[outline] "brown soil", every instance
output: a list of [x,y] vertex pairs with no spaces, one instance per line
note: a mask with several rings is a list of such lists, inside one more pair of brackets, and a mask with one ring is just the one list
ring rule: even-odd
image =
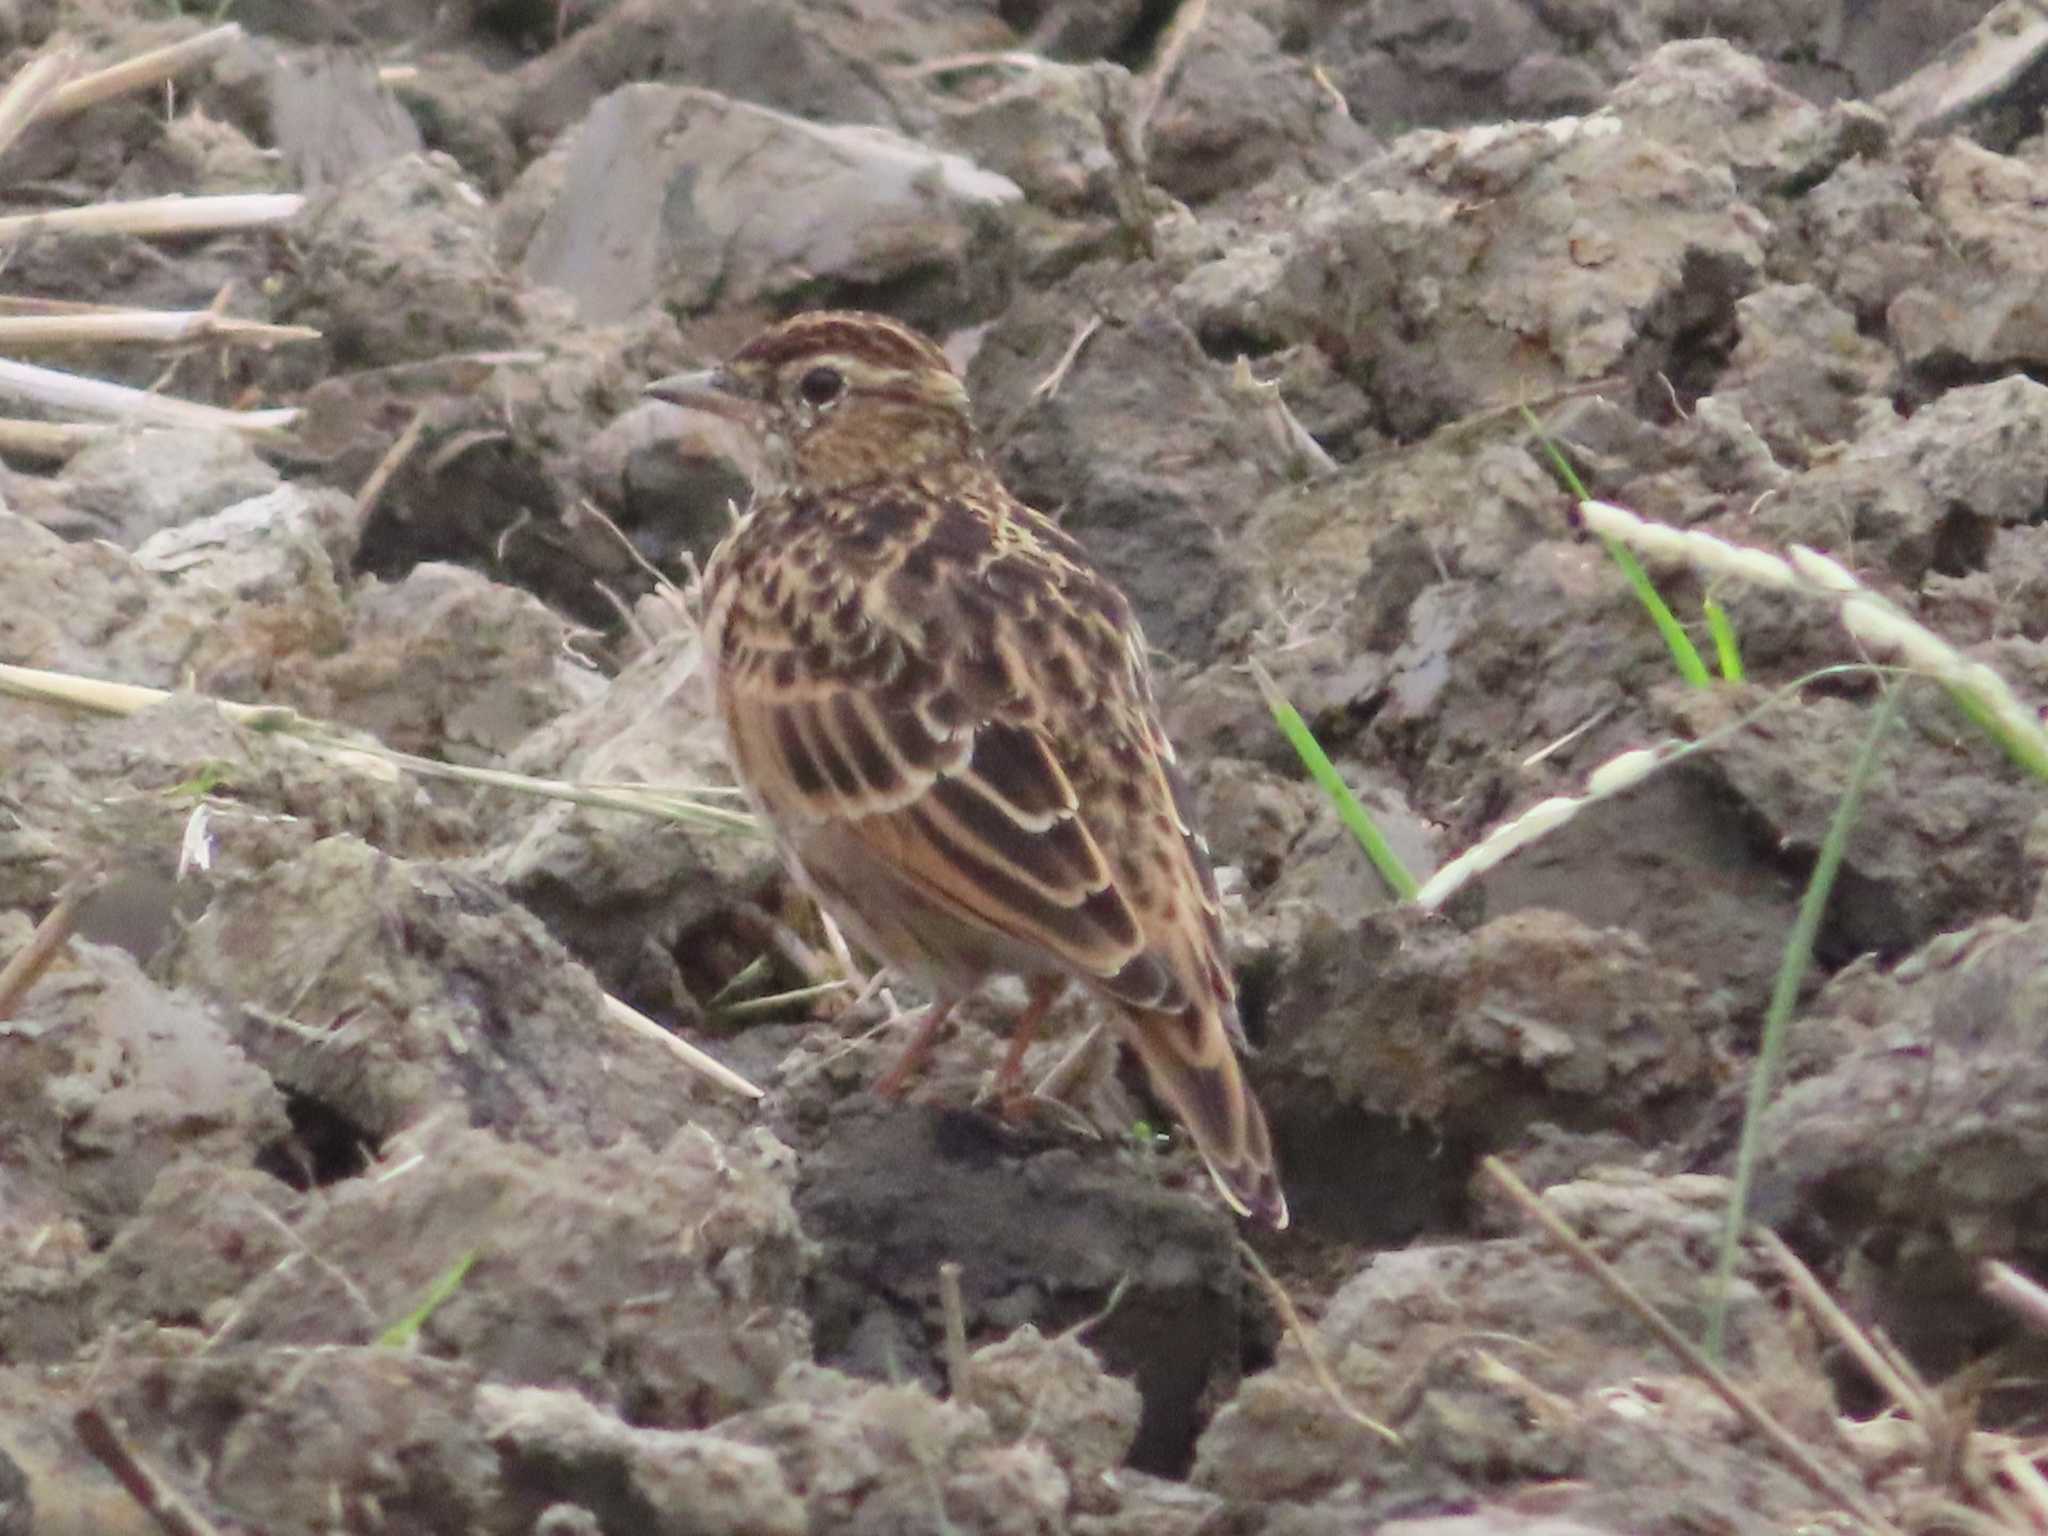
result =
[[[2034,915],[2048,799],[1928,681],[1902,686],[1793,1022],[1751,1209],[1951,1404],[1940,1426],[1912,1428],[1751,1245],[1729,1298],[1728,1368],[1818,1463],[1803,1475],[1503,1198],[1480,1160],[1507,1160],[1683,1332],[1703,1333],[1748,1077],[1788,930],[1874,709],[1861,658],[1827,602],[1651,563],[1659,588],[1696,635],[1707,596],[1728,609],[1748,680],[1690,689],[1607,554],[1577,531],[1523,405],[1601,499],[1760,548],[1819,547],[2036,703],[2048,697],[2048,244],[2030,11],[1963,44],[1986,4],[1725,3],[1712,16],[1664,0],[978,4],[971,0],[607,0],[545,7],[235,3],[244,35],[178,83],[35,126],[5,153],[0,215],[171,193],[306,192],[285,227],[175,238],[27,232],[8,249],[0,297],[224,312],[318,330],[317,341],[79,348],[25,359],[229,408],[300,407],[289,435],[131,428],[0,470],[0,661],[185,692],[125,719],[0,694],[0,961],[74,889],[77,933],[0,1023],[0,1535],[163,1530],[77,1431],[84,1408],[216,1532],[1033,1533],[1037,1536],[1754,1532],[1918,1526],[2020,1496],[1942,1442],[1968,1418],[2024,1447],[2047,1415],[2035,1335],[1979,1291],[1986,1260],[2048,1274],[2048,920]],[[716,541],[753,465],[722,425],[640,397],[648,379],[715,357],[768,317],[823,303],[884,308],[949,340],[1005,478],[1082,539],[1139,606],[1231,902],[1238,978],[1297,1222],[1286,1234],[1239,1231],[1126,1067],[1098,1050],[1063,1110],[1014,1128],[973,1108],[1017,996],[979,998],[908,1104],[867,1091],[901,1035],[882,1002],[746,1005],[817,979],[823,936],[758,838],[388,769],[212,704],[272,704],[425,758],[592,782],[723,783],[723,755],[673,591]],[[1269,670],[1420,873],[1629,748],[1706,744],[1483,875],[1440,915],[1395,905],[1272,725],[1249,662]],[[8,74],[63,39],[92,67],[198,33],[215,20],[133,0],[28,0],[0,12]],[[609,991],[763,1087],[744,1101],[616,1022]],[[1946,46],[2013,51],[2003,87],[1941,98],[1928,69]],[[1242,1237],[1279,1276],[1313,1331],[1313,1361],[1238,1253]],[[1095,1020],[1068,998],[1030,1060],[1048,1071]],[[970,1360],[946,1350],[952,1265]]]

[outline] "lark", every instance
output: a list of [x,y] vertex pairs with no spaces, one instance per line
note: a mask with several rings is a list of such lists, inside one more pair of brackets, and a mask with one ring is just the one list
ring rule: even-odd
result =
[[1130,603],[1070,535],[1008,492],[979,447],[963,382],[937,345],[894,320],[864,312],[809,312],[765,330],[718,368],[657,381],[650,395],[738,421],[758,440],[766,467],[751,506],[705,564],[705,651],[735,773],[775,836],[791,872],[855,940],[928,990],[933,1002],[909,1047],[876,1087],[899,1093],[919,1068],[953,1008],[993,975],[1020,976],[1029,997],[996,1083],[1006,1101],[1016,1095],[1024,1050],[1048,1008],[1074,982],[1103,1000],[1158,1096],[1186,1126],[1225,1199],[1237,1212],[1281,1228],[1288,1219],[1265,1118],[1240,1069],[1242,1035],[1212,863],[1192,820],[1186,784],[1156,710],[1146,646]]

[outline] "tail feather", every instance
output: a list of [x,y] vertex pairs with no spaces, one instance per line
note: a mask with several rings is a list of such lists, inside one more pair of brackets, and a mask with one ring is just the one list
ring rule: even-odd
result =
[[1278,1230],[1288,1226],[1289,1215],[1263,1110],[1246,1082],[1222,1019],[1192,1010],[1177,1014],[1129,1014],[1125,1034],[1157,1095],[1174,1111],[1192,1138],[1221,1194],[1235,1211]]

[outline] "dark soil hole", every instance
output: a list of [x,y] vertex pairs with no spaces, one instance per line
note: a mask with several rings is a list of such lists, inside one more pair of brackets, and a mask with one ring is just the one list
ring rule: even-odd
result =
[[480,8],[474,14],[474,25],[477,31],[499,37],[526,56],[543,52],[559,40],[583,29],[594,15],[597,8],[559,4],[557,0],[497,0]]
[[[2013,368],[2000,364],[1986,364],[1950,351],[1936,351],[1915,361],[1901,389],[1894,393],[1893,404],[1902,416],[1910,418],[1922,406],[1950,390],[1995,382],[2011,375]],[[2023,370],[2034,382],[2048,382],[2047,370]]]
[[648,1530],[662,1524],[662,1516],[632,1484],[623,1462],[604,1460],[579,1461],[568,1457],[515,1453],[501,1458],[508,1498],[532,1510],[536,1519],[549,1505],[569,1503],[591,1512],[601,1530]]
[[1964,508],[1958,507],[1948,510],[1935,530],[1930,558],[1931,569],[1940,574],[1953,577],[1984,569],[1989,559],[1994,530],[1990,522]]
[[1829,973],[1868,952],[1889,961],[1911,948],[1921,935],[1913,914],[1906,910],[1896,884],[1869,878],[1846,866],[1838,874],[1814,946],[1815,961]]
[[1129,1299],[1089,1336],[1110,1370],[1130,1377],[1141,1393],[1144,1408],[1127,1462],[1133,1469],[1156,1476],[1185,1480],[1193,1465],[1196,1442],[1210,1415],[1204,1397],[1210,1382],[1210,1360],[1184,1347],[1191,1314],[1216,1327],[1235,1327],[1235,1322],[1198,1289],[1184,1293],[1156,1292]]
[[1197,333],[1197,341],[1204,355],[1213,361],[1227,366],[1234,365],[1239,358],[1259,359],[1279,351],[1285,343],[1273,333],[1252,330],[1246,326],[1220,321],[1210,321],[1202,324]]
[[1688,413],[1699,397],[1711,392],[1738,340],[1734,305],[1744,286],[1744,275],[1729,264],[1695,253],[1685,258],[1680,286],[1661,322],[1646,334],[1662,331],[1670,337],[1661,358],[1640,373],[1637,404],[1646,420],[1668,421],[1674,407]]
[[1156,44],[1180,8],[1182,0],[1149,0],[1119,44],[1111,51],[1110,60],[1136,73],[1142,71],[1151,61]]
[[1475,1146],[1355,1109],[1336,1109],[1317,1119],[1275,1114],[1276,1148],[1295,1223],[1315,1237],[1377,1248],[1398,1246],[1426,1232],[1463,1231],[1468,1225],[1468,1184],[1480,1151]]
[[1255,1051],[1265,1038],[1267,1013],[1281,972],[1281,955],[1275,950],[1257,956],[1236,975],[1240,1023],[1247,1039]]
[[300,1191],[322,1187],[362,1174],[374,1156],[374,1138],[329,1106],[306,1095],[287,1091],[286,1108],[293,1132],[265,1147],[256,1159],[256,1167]]
[[[538,458],[515,445],[453,430],[423,446],[419,456],[427,467],[400,471],[365,528],[354,563],[354,573],[396,582],[419,564],[440,560],[466,565],[500,581],[525,588],[578,621],[602,630],[617,622],[617,610],[600,590],[571,530],[565,526],[558,498]],[[630,578],[622,592],[628,601],[639,594]]]

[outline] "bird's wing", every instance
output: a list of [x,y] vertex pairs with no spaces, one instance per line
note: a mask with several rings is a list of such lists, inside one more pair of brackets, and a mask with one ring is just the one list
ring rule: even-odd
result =
[[1140,1003],[1154,1001],[1156,963],[1110,863],[1082,816],[1075,790],[1045,732],[1030,724],[976,715],[936,674],[925,688],[904,687],[902,677],[871,684],[835,670],[793,675],[771,665],[721,673],[720,694],[738,771],[786,830],[827,823],[855,840],[923,899],[1008,941],[1043,951],[1051,964],[1111,990],[1136,991]]
[[1113,754],[1109,763],[1092,744],[1074,765],[1083,801],[1101,807],[1097,831],[1121,868],[1119,886],[1131,902],[1158,972],[1151,999],[1140,1000],[1126,987],[1121,1031],[1158,1095],[1190,1132],[1218,1187],[1233,1208],[1276,1227],[1287,1226],[1288,1214],[1264,1112],[1246,1081],[1237,1052],[1243,1045],[1233,983],[1226,965],[1221,906],[1206,845],[1193,828],[1186,785],[1149,699],[1149,685],[1138,675],[1136,705],[1129,717],[1138,750]]

